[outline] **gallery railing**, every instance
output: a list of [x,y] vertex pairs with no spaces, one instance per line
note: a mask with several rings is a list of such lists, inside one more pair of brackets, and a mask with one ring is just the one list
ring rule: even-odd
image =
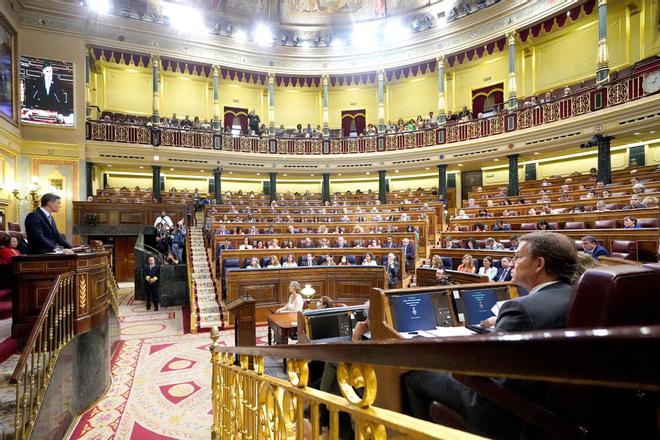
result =
[[613,81],[602,87],[592,86],[542,104],[471,121],[452,123],[437,128],[400,133],[369,136],[328,138],[298,138],[239,136],[211,131],[158,128],[120,123],[89,120],[86,124],[86,140],[112,142],[240,152],[249,153],[309,155],[367,153],[404,150],[453,143],[518,131],[583,115],[636,100],[648,95],[643,86],[648,71],[643,74],[635,74]]
[[11,378],[11,383],[16,384],[16,400],[15,439],[29,439],[42,403],[58,357],[62,349],[76,335],[75,316],[75,311],[78,287],[76,274],[72,271],[59,275],[50,289]]
[[[212,439],[250,438],[321,438],[320,412],[323,405],[329,412],[329,439],[338,439],[340,413],[349,415],[356,431],[356,438],[367,439],[403,438],[422,439],[475,438],[472,435],[373,406],[380,386],[389,387],[378,382],[375,368],[390,367],[405,370],[430,370],[449,371],[469,376],[492,376],[641,390],[660,390],[657,374],[660,364],[655,355],[660,348],[660,326],[648,327],[622,327],[613,329],[550,331],[512,334],[398,341],[369,342],[348,344],[284,345],[273,347],[225,347],[218,343],[219,333],[217,327],[211,331],[212,393],[213,420]],[[338,385],[343,397],[308,387],[309,372],[308,362],[318,360],[336,365]],[[288,381],[268,375],[265,370],[265,357],[287,358]]]

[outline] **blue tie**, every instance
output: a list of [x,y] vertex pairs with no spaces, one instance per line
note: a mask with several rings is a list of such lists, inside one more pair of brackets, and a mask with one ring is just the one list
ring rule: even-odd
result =
[[51,226],[54,232],[55,231],[57,230],[56,228],[55,221],[52,215],[49,216]]

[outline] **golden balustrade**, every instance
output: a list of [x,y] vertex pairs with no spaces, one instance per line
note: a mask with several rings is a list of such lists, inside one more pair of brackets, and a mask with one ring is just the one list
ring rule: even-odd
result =
[[[657,375],[660,363],[654,356],[660,342],[660,326],[585,330],[562,330],[401,341],[377,341],[346,344],[301,344],[270,347],[225,347],[218,344],[219,332],[215,327],[211,332],[213,439],[321,439],[320,412],[324,406],[329,413],[328,439],[339,439],[339,413],[350,415],[357,439],[407,438],[412,439],[468,439],[481,437],[374,406],[379,386],[377,375],[381,367],[394,367],[400,371],[416,369],[450,371],[470,376],[499,376],[559,383],[645,390],[659,390]],[[342,395],[335,395],[308,387],[309,360],[320,360],[337,365],[337,382]],[[265,371],[265,357],[287,359],[288,380],[270,376]]]
[[190,241],[191,243],[191,235],[190,230],[186,237],[185,244],[185,249],[187,269],[187,279],[189,296],[190,318],[190,330],[193,334],[197,333],[197,317],[195,297],[195,282],[192,275],[193,269],[192,255]]
[[62,348],[76,335],[75,316],[75,311],[77,296],[77,278],[74,271],[59,274],[52,286],[40,312],[10,381],[16,384],[16,402],[15,439],[29,439],[57,360]]
[[114,276],[112,268],[109,265],[108,270],[108,278],[107,278],[109,302],[115,313],[115,317],[120,317],[119,308],[118,289],[118,285]]

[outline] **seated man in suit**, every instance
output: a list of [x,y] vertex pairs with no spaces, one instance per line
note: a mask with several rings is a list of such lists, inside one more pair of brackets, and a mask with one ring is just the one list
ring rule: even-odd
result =
[[305,266],[309,267],[312,266],[316,266],[317,264],[312,254],[306,254],[306,255],[303,259],[301,266]]
[[606,248],[599,244],[594,236],[585,236],[581,238],[582,242],[582,245],[584,252],[590,255],[595,259],[597,259],[602,256],[609,256],[609,252]]
[[507,257],[503,257],[500,262],[500,268],[494,277],[493,281],[498,282],[504,282],[511,281],[512,277],[512,264],[511,260]]
[[52,214],[59,212],[61,205],[61,197],[52,193],[47,193],[42,196],[40,208],[28,214],[25,220],[25,226],[28,243],[28,253],[33,254],[40,254],[54,252],[57,247],[64,248],[64,253],[74,253],[71,251],[72,245],[60,236],[54,218]]
[[[495,326],[496,331],[511,332],[564,328],[571,295],[570,281],[577,269],[577,253],[572,240],[562,234],[540,231],[522,236],[516,252],[513,281],[529,291],[528,295],[507,301],[501,306]],[[457,412],[464,418],[468,431],[483,436],[497,438],[520,438],[525,426],[521,419],[453,378],[450,374],[431,372],[413,372],[405,375],[405,385],[410,407],[409,411],[416,417],[430,420],[429,405],[432,401],[437,401]],[[536,393],[538,382],[493,379],[529,398]]]

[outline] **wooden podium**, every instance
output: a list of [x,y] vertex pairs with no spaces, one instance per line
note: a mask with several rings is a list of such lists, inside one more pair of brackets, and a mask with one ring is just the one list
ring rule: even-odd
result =
[[250,296],[242,296],[226,303],[226,307],[233,317],[235,332],[235,346],[256,346],[256,300]]

